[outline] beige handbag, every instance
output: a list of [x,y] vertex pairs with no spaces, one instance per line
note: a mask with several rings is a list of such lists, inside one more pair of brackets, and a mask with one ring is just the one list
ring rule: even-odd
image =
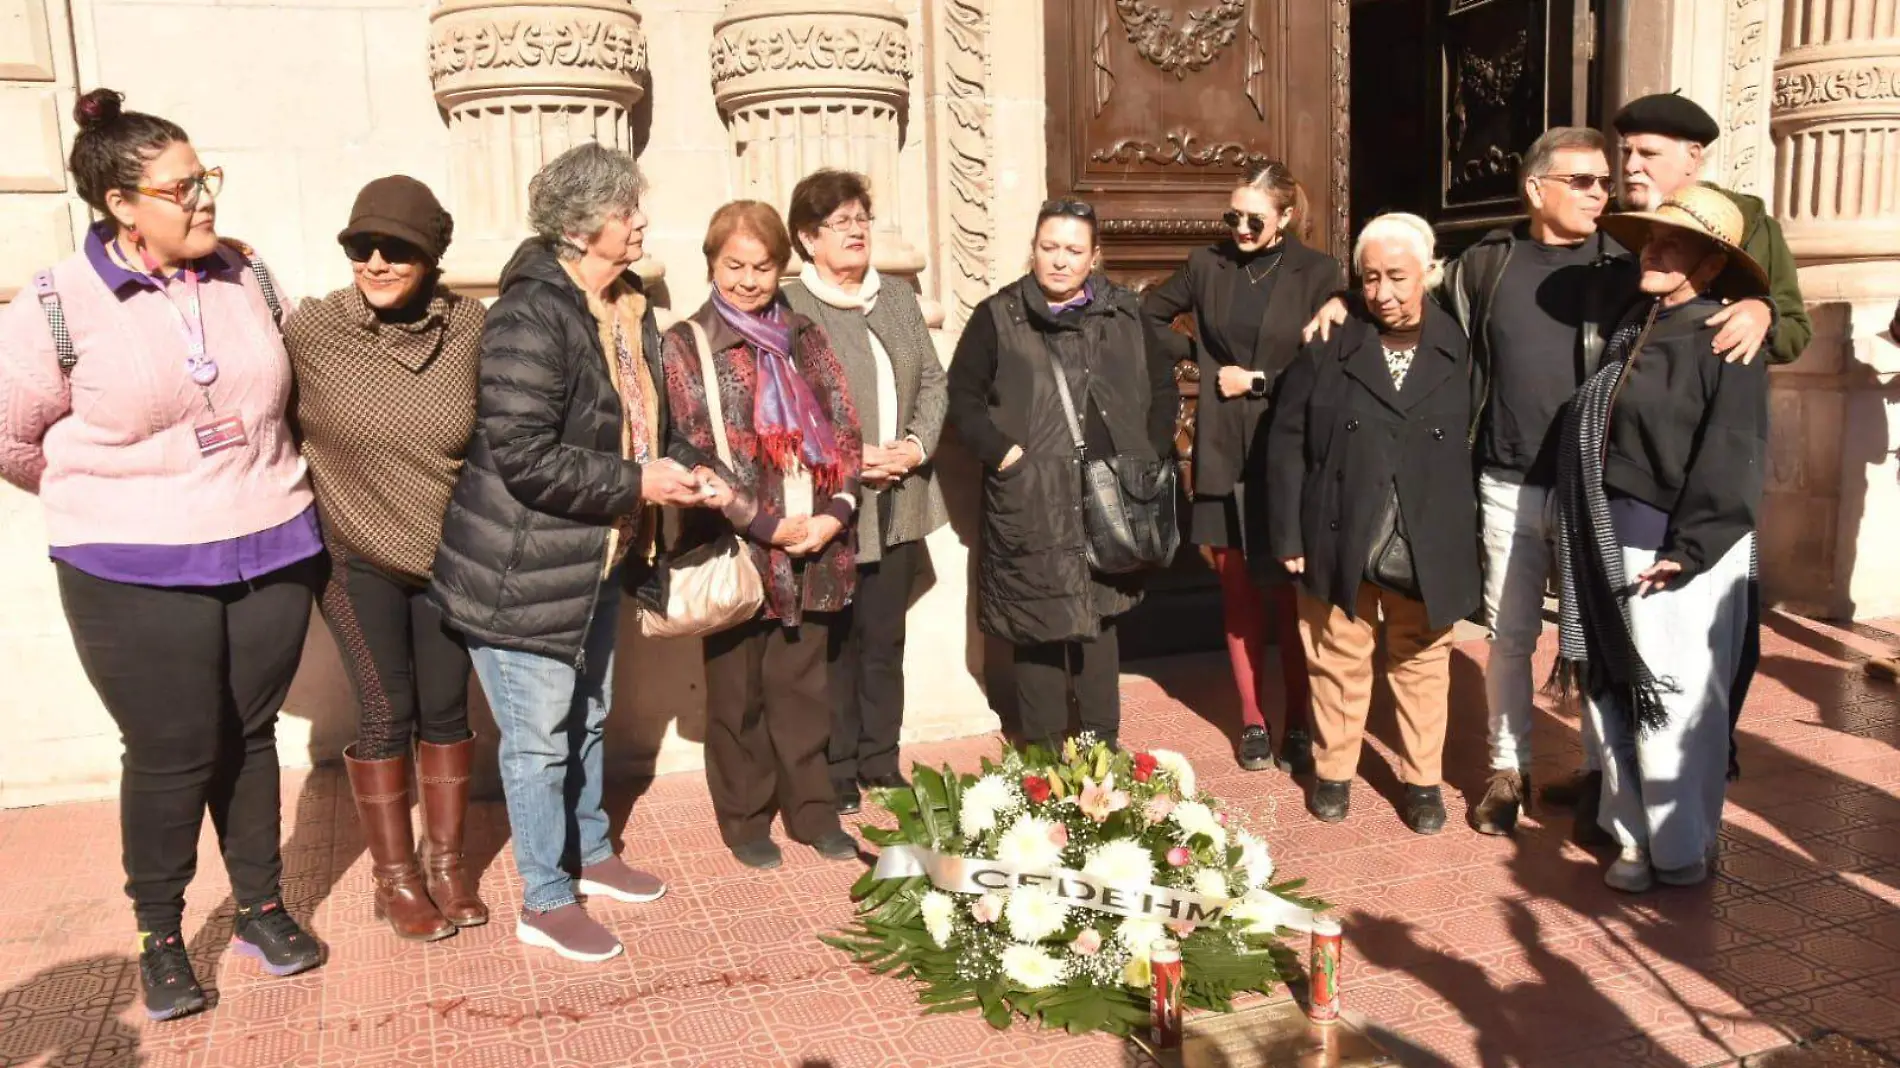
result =
[[[727,629],[754,618],[764,601],[763,584],[750,550],[730,528],[708,543],[666,559],[666,608],[664,616],[646,607],[640,613],[642,634],[656,638],[699,637]],[[726,433],[718,381],[706,336],[698,323],[687,320],[695,341],[712,430],[719,459],[731,470],[732,458]]]

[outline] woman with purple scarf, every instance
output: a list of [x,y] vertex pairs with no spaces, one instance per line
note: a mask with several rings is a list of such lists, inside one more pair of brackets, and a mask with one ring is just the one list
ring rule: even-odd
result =
[[[757,618],[704,640],[707,685],[707,776],[722,839],[741,864],[760,869],[776,868],[783,859],[769,832],[774,814],[782,814],[788,833],[832,860],[856,858],[857,841],[840,825],[826,760],[831,711],[826,667],[839,615],[855,593],[856,569],[850,537],[842,537],[857,507],[862,447],[858,418],[847,388],[844,368],[821,329],[789,308],[778,289],[791,255],[791,237],[777,212],[767,204],[741,200],[726,205],[714,214],[703,246],[715,293],[700,310],[664,335],[664,370],[674,428],[678,435],[710,457],[718,453],[698,345],[706,344],[717,376],[717,406],[731,453],[730,469],[720,473],[742,497],[756,500],[756,514],[741,530],[764,582],[766,600]],[[715,537],[729,519],[709,510],[686,513],[681,548]]]

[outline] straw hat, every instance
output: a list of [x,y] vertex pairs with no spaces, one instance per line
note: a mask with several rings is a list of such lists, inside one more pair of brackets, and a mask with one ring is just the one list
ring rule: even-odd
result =
[[1598,225],[1613,238],[1639,256],[1651,236],[1653,226],[1660,225],[1690,233],[1722,249],[1728,256],[1728,264],[1710,288],[1733,299],[1768,295],[1771,288],[1764,268],[1740,246],[1745,223],[1740,208],[1724,193],[1707,185],[1693,184],[1677,191],[1653,212],[1629,212],[1605,215]]

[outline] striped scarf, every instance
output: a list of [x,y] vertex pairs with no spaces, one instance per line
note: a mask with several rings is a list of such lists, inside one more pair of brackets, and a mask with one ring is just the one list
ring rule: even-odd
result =
[[1633,595],[1603,484],[1608,429],[1616,394],[1641,340],[1654,321],[1660,304],[1654,301],[1631,312],[1608,340],[1599,371],[1577,391],[1565,416],[1555,488],[1560,510],[1557,543],[1557,564],[1562,583],[1559,654],[1550,687],[1565,694],[1581,689],[1592,695],[1614,695],[1622,712],[1639,732],[1653,730],[1666,723],[1662,694],[1673,691],[1673,681],[1655,677],[1635,645],[1626,599]]

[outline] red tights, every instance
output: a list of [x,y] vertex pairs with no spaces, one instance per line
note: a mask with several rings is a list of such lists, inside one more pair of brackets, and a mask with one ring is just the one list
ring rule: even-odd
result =
[[1309,692],[1305,657],[1299,637],[1296,589],[1290,581],[1263,589],[1254,582],[1241,549],[1218,547],[1212,549],[1221,586],[1225,635],[1240,700],[1244,726],[1264,726],[1261,676],[1269,609],[1272,613],[1272,629],[1277,642],[1286,713],[1285,730],[1310,730]]

